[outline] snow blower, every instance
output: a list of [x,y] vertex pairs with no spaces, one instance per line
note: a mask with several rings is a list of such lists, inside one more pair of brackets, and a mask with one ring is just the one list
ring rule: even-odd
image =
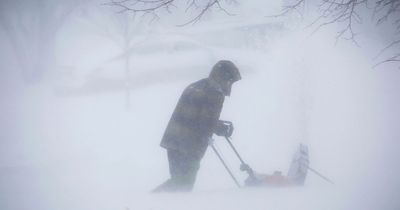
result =
[[[245,162],[235,147],[232,143],[229,137],[225,136],[225,138],[228,143],[240,161],[241,162],[240,169],[241,171],[245,171],[248,173],[248,177],[245,181],[245,186],[249,187],[262,186],[278,187],[293,186],[301,186],[304,184],[308,171],[312,172],[329,183],[334,184],[332,181],[314,169],[309,166],[309,157],[308,148],[306,145],[300,144],[297,150],[292,159],[292,161],[286,176],[282,175],[281,171],[275,171],[272,175],[257,173]],[[210,144],[212,148],[237,186],[241,188],[241,186],[213,144]],[[224,122],[227,123],[232,123],[230,122]]]

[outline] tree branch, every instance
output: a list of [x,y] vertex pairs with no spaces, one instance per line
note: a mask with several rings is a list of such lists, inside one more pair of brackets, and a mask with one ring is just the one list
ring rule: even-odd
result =
[[[105,4],[111,6],[120,8],[120,12],[127,12],[140,13],[144,16],[150,14],[153,16],[153,20],[155,19],[159,19],[158,12],[160,10],[165,10],[170,13],[173,13],[169,8],[173,7],[177,8],[174,3],[176,3],[180,0],[111,0],[111,2]],[[201,2],[206,2],[203,7],[197,0],[187,0],[186,5],[187,5],[184,11],[187,12],[191,9],[197,10],[199,11],[194,17],[190,19],[186,22],[177,26],[184,26],[197,23],[205,14],[208,11],[212,10],[212,8],[216,8],[230,16],[235,15],[230,13],[222,6],[221,1],[223,0],[205,0]],[[230,0],[230,2],[235,2],[235,0]],[[225,0],[226,2],[229,0]]]

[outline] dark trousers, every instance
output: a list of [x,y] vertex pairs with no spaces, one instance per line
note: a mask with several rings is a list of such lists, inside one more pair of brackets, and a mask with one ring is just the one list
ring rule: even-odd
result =
[[201,158],[195,157],[192,155],[183,153],[176,150],[172,150],[168,149],[167,151],[169,164],[169,169],[171,178],[166,181],[155,189],[154,188],[153,192],[165,192],[182,191],[186,192],[192,190],[195,182],[197,173],[200,166],[200,162]]

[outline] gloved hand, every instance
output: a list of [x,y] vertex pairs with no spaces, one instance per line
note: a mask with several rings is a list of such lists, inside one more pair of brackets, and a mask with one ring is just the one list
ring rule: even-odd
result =
[[243,171],[247,171],[251,170],[250,166],[247,164],[241,164],[240,166],[240,170]]
[[232,134],[234,129],[233,124],[232,122],[219,120],[216,125],[214,133],[219,136],[221,136],[230,137]]

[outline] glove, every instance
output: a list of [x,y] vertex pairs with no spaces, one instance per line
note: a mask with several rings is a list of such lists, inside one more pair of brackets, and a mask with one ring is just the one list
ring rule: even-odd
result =
[[232,122],[219,120],[216,125],[214,133],[219,136],[221,136],[230,137],[232,134],[234,129],[233,124]]
[[247,164],[241,164],[240,166],[240,170],[243,171],[247,171],[251,170],[250,166]]

